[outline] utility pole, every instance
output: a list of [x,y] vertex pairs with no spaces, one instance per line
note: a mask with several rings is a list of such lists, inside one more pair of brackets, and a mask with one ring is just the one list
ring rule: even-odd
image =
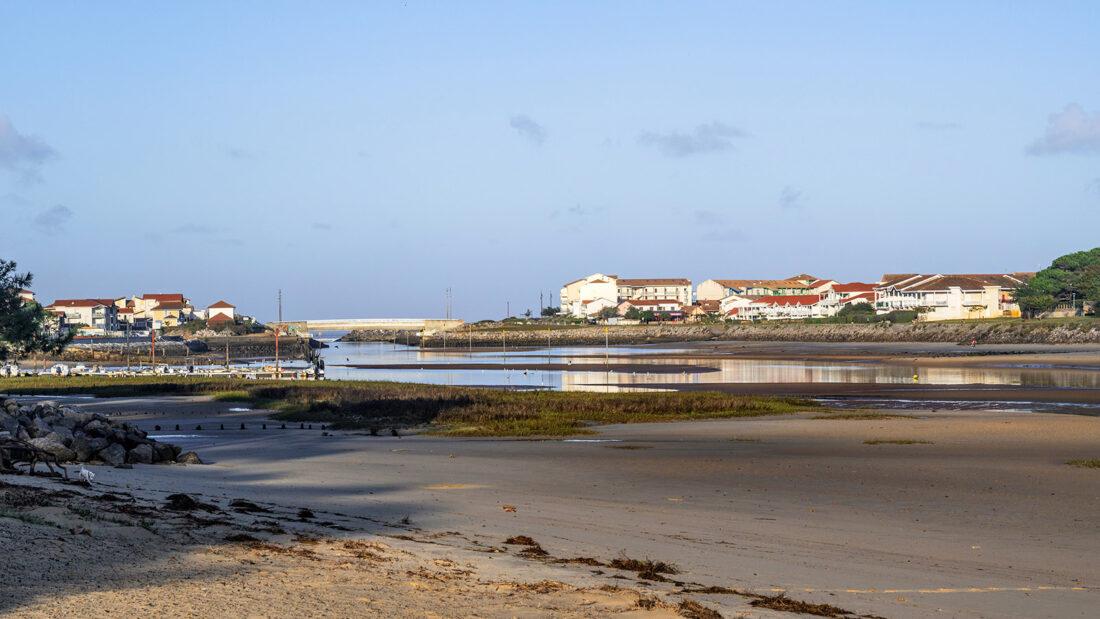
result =
[[278,323],[275,329],[275,366],[276,378],[277,380],[281,378],[281,370],[279,350],[279,338],[283,320],[282,305],[282,293],[281,288],[277,291],[278,315]]

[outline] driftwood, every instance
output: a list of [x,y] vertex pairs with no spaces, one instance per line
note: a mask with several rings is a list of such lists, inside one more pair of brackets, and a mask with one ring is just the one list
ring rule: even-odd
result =
[[11,437],[0,437],[0,472],[17,473],[23,472],[17,468],[18,463],[28,465],[27,473],[33,475],[39,462],[45,463],[51,474],[57,473],[54,469],[55,464],[63,472],[65,479],[68,479],[67,468],[61,464],[57,457],[52,454],[37,447],[29,442]]

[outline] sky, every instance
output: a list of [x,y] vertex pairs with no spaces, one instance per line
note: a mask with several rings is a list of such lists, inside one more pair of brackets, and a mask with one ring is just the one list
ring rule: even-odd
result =
[[0,256],[33,273],[41,300],[181,291],[201,306],[224,298],[263,320],[274,317],[281,288],[285,318],[443,317],[449,287],[455,316],[474,321],[551,303],[563,283],[597,271],[628,277],[769,278],[804,273],[845,281],[875,281],[884,273],[1037,271],[1059,255],[1100,244],[1100,2],[900,2],[326,2],[45,3],[0,1]]

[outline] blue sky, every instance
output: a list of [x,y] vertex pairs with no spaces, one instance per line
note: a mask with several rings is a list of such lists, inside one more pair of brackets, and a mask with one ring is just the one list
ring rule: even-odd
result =
[[34,271],[43,298],[182,291],[203,305],[224,297],[260,318],[271,318],[280,286],[290,318],[440,316],[446,287],[453,287],[455,315],[476,319],[538,307],[540,291],[556,295],[561,283],[598,270],[636,277],[778,277],[804,272],[845,280],[874,280],[884,272],[973,272],[1038,269],[1062,253],[1100,243],[1100,3],[645,3],[401,3],[0,3],[0,255]]

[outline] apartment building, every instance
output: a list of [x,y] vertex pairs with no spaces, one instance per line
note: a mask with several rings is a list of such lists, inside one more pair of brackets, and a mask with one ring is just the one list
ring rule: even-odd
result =
[[924,321],[991,318],[1009,316],[1020,317],[1020,310],[1013,297],[1014,290],[1032,277],[1034,273],[1009,273],[1005,274],[886,274],[875,290],[875,305],[878,312],[887,312],[897,310],[915,310],[920,312],[918,319]]
[[118,330],[119,326],[117,310],[114,299],[58,299],[45,308],[63,318],[65,324],[75,327],[82,327],[82,332],[100,332],[104,333]]
[[815,294],[815,290],[810,284],[817,282],[819,286],[823,283],[827,283],[832,280],[821,280],[807,276],[809,279],[709,279],[699,284],[696,294],[698,300],[720,300],[731,295],[752,296],[774,296]]
[[619,301],[635,300],[656,301],[674,300],[683,305],[690,305],[692,301],[692,285],[690,280],[685,278],[658,278],[654,279],[617,279],[617,292]]
[[692,285],[690,279],[680,278],[627,279],[601,273],[595,273],[589,276],[569,282],[562,287],[560,293],[561,311],[577,317],[593,317],[606,307],[616,307],[625,300],[674,302],[682,306],[692,304]]

